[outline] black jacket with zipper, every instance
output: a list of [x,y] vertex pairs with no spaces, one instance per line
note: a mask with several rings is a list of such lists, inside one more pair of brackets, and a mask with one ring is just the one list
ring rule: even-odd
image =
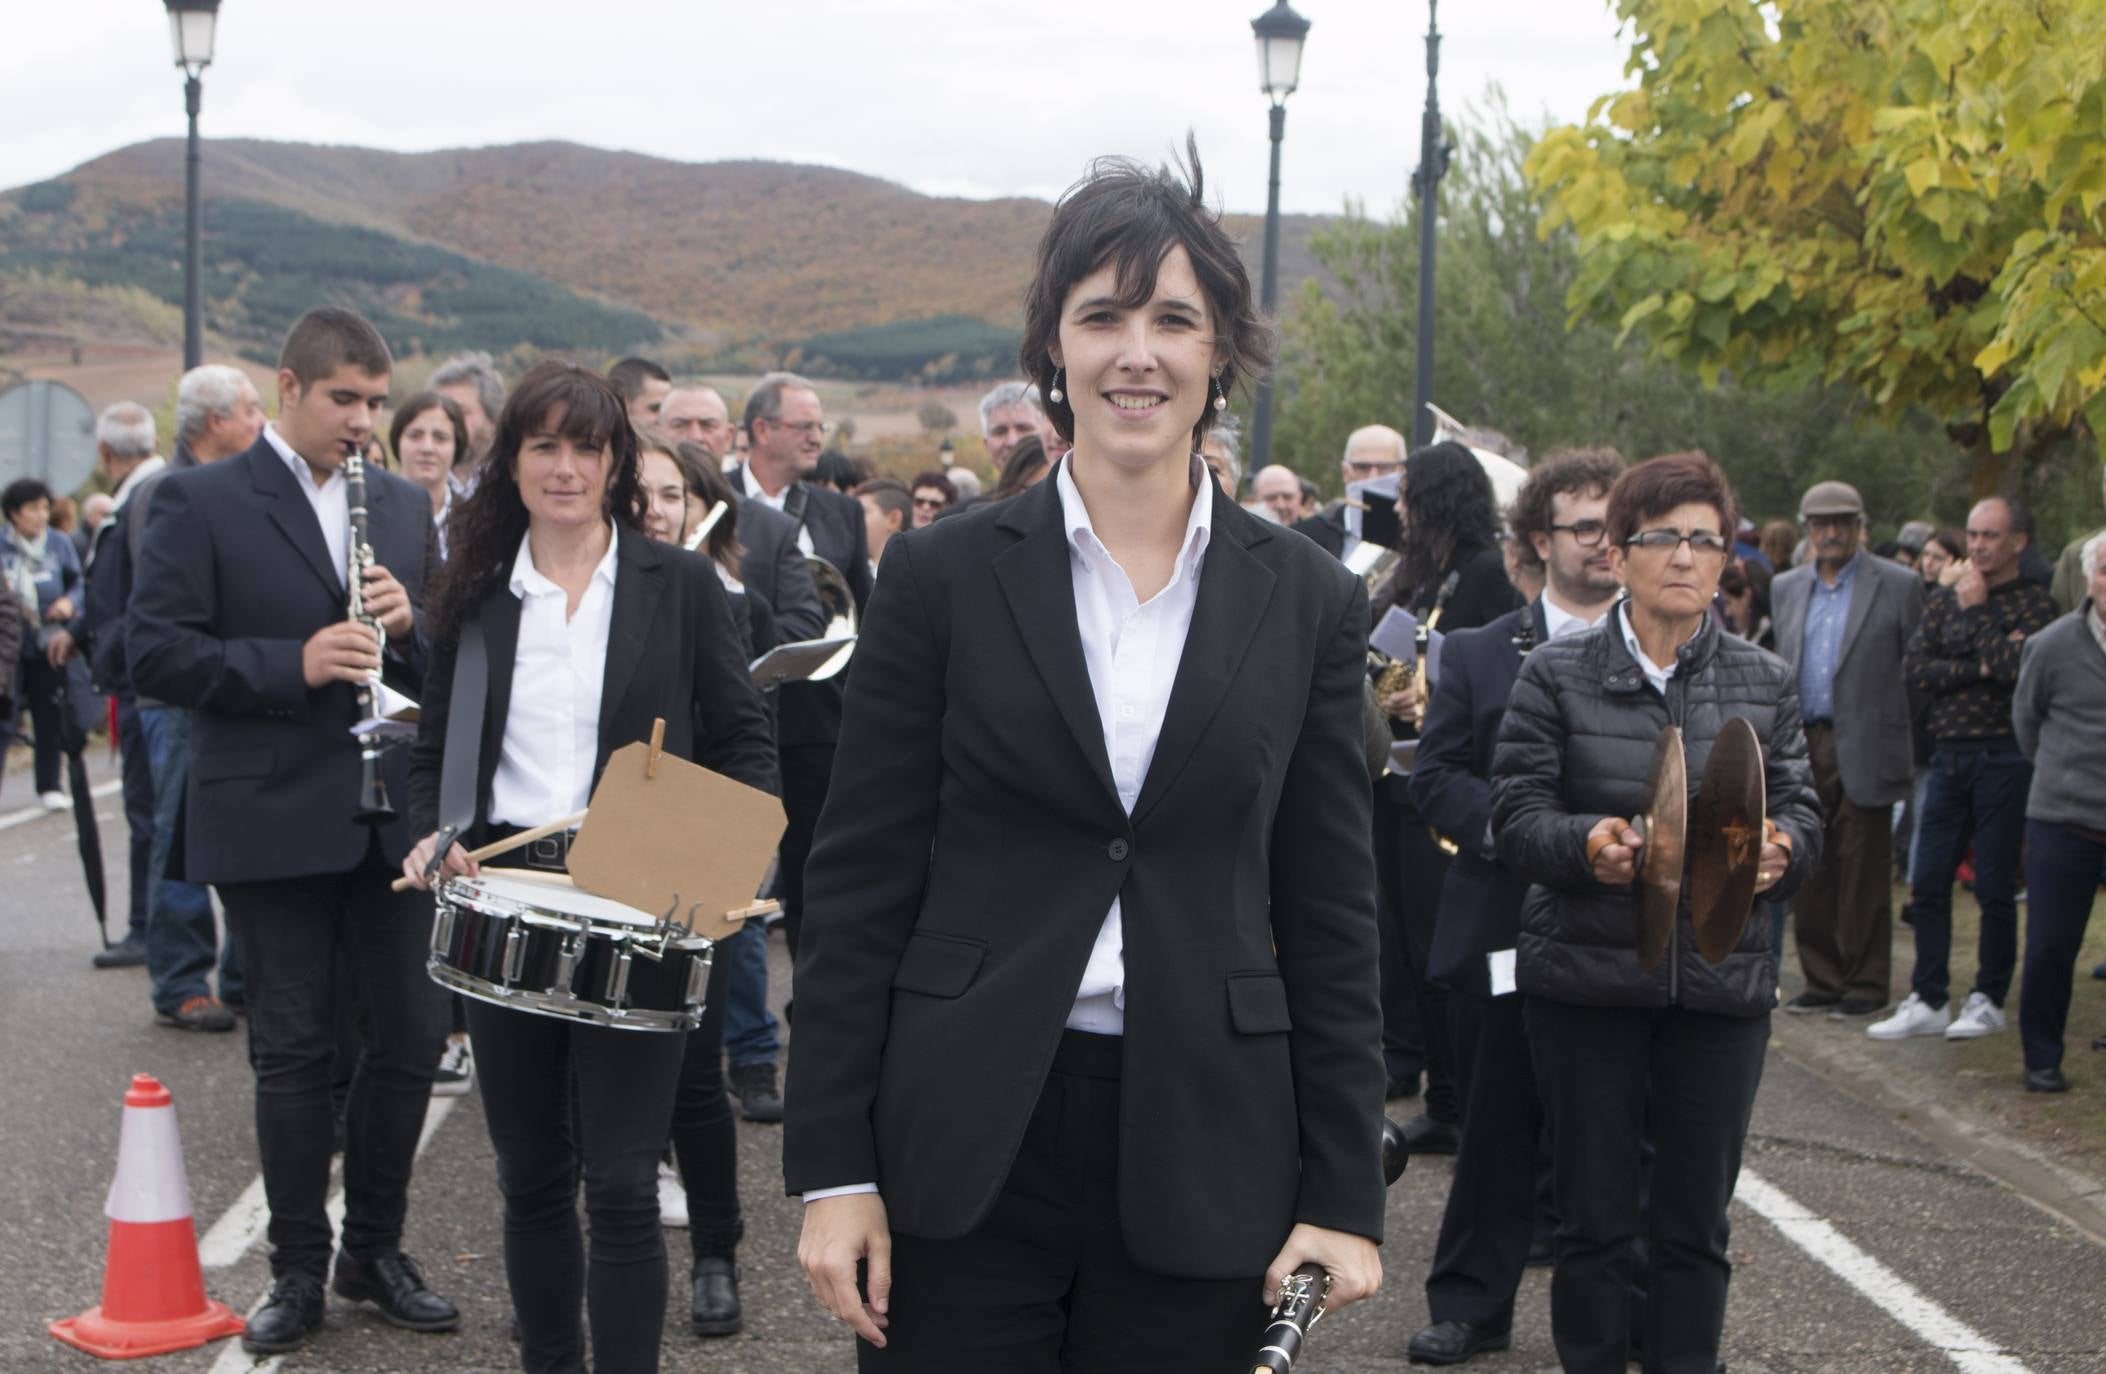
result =
[[1527,659],[1508,704],[1493,762],[1493,826],[1500,862],[1532,883],[1522,911],[1517,984],[1523,993],[1578,1005],[1681,1008],[1750,1017],[1772,1009],[1776,990],[1768,919],[1750,918],[1736,947],[1714,968],[1698,954],[1690,927],[1687,882],[1668,957],[1648,973],[1637,958],[1638,907],[1633,885],[1606,886],[1595,880],[1584,849],[1587,835],[1604,816],[1631,817],[1646,810],[1648,771],[1656,737],[1670,725],[1681,727],[1692,802],[1714,741],[1728,719],[1746,717],[1763,746],[1768,815],[1790,837],[1792,858],[1785,874],[1760,900],[1784,899],[1818,862],[1822,830],[1792,670],[1777,656],[1722,632],[1711,616],[1680,650],[1664,695],[1653,687],[1623,640],[1621,605],[1599,629],[1539,646]]

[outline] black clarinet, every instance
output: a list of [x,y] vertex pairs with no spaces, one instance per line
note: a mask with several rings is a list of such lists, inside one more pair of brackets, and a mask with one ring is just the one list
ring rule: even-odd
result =
[[[1290,1374],[1311,1330],[1325,1313],[1330,1277],[1321,1266],[1312,1262],[1299,1267],[1282,1285],[1261,1345],[1249,1374]],[[1394,1183],[1406,1169],[1409,1150],[1401,1129],[1386,1117],[1383,1123],[1382,1159],[1385,1187]]]
[[[344,461],[343,472],[349,517],[347,570],[348,620],[367,625],[373,632],[377,643],[385,644],[378,622],[364,610],[363,572],[375,562],[369,539],[363,459],[354,451]],[[360,753],[360,783],[354,819],[359,823],[377,827],[395,821],[397,813],[388,796],[382,764],[385,745],[376,732],[369,730],[358,737]],[[379,713],[378,673],[357,687],[360,721],[369,724]]]

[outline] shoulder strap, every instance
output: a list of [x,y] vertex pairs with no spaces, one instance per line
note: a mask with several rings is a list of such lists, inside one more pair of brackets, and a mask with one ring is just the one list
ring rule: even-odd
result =
[[466,834],[475,822],[481,736],[487,695],[488,661],[483,628],[478,617],[467,622],[461,631],[449,701],[449,711],[442,766],[439,822],[456,837]]

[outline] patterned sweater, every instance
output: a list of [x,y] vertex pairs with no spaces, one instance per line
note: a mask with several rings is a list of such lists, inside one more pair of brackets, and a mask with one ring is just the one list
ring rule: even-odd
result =
[[1964,609],[1951,588],[1935,589],[1908,647],[1905,662],[1908,687],[1930,697],[1929,727],[1938,748],[1949,750],[2017,749],[2012,722],[2012,704],[2024,638],[2048,626],[2059,614],[2048,590],[2016,578],[1991,588],[1984,604]]

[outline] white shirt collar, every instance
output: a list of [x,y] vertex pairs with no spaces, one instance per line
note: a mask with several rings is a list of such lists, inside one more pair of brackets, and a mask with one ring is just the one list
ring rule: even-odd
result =
[[1554,640],[1566,634],[1576,633],[1601,625],[1602,617],[1598,616],[1592,620],[1586,620],[1563,609],[1546,592],[1540,599],[1546,620],[1547,638]]
[[[529,535],[523,535],[511,572],[509,588],[514,597],[537,596],[562,592],[561,588],[540,573],[532,559]],[[614,585],[619,533],[611,531],[608,548],[594,570],[593,579],[604,581],[610,587]]]
[[[1618,602],[1617,619],[1625,644],[1632,657],[1654,686],[1664,693],[1666,682],[1675,675],[1679,659],[1672,656],[1667,666],[1656,665],[1643,651],[1631,623],[1628,599]],[[1699,620],[1696,630],[1689,637],[1690,641],[1703,631],[1703,622]]]
[[136,465],[119,485],[113,495],[112,511],[123,507],[125,502],[138,485],[167,467],[167,460],[157,453]]
[[741,470],[742,483],[745,494],[750,498],[759,500],[779,510],[785,506],[788,491],[794,482],[786,483],[780,491],[772,495],[768,493],[757,478],[749,460]]
[[313,481],[311,466],[282,437],[276,429],[274,422],[267,422],[262,432],[265,438],[288,466],[304,492],[318,490],[341,478],[342,474],[341,466],[331,470],[328,477],[318,485]]
[[[1176,577],[1181,576],[1188,567],[1195,570],[1211,538],[1212,494],[1201,484],[1213,481],[1201,458],[1195,455],[1191,459],[1189,478],[1194,492]],[[1087,557],[1093,550],[1102,551],[1104,547],[1096,535],[1088,510],[1071,475],[1072,455],[1071,450],[1059,464],[1055,479],[1063,514],[1064,528],[1072,550]]]

